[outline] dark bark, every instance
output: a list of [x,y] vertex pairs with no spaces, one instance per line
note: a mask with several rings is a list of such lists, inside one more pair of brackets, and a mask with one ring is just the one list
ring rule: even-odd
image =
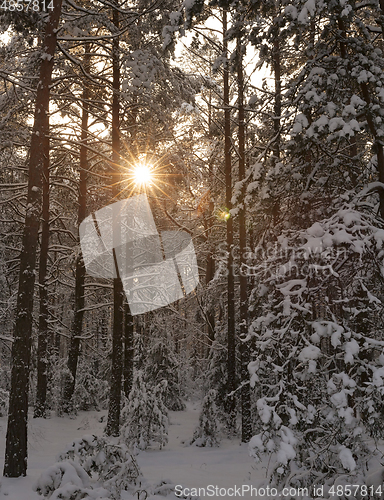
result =
[[250,346],[244,341],[248,334],[248,288],[247,275],[245,271],[247,243],[246,238],[246,219],[245,196],[245,121],[244,98],[244,84],[243,61],[241,46],[241,36],[237,37],[237,69],[238,91],[238,140],[239,162],[239,181],[243,181],[239,203],[239,242],[240,264],[240,329],[241,379],[242,386],[241,391],[242,438],[242,442],[247,442],[252,438],[251,407],[249,377],[248,366],[250,359],[249,350]]
[[382,34],[383,37],[384,35],[384,0],[379,0],[380,12],[380,14],[377,19],[378,24],[381,26]]
[[133,378],[134,345],[134,323],[128,303],[126,301],[125,306],[125,312],[124,325],[125,329],[124,334],[124,350],[123,387],[124,393],[127,399],[132,388]]
[[46,25],[43,46],[43,52],[49,56],[41,60],[39,83],[37,87],[36,101],[29,162],[29,173],[27,203],[27,207],[20,259],[20,270],[14,333],[14,340],[12,350],[12,373],[5,455],[4,476],[9,477],[25,476],[27,471],[27,431],[29,379],[31,348],[32,318],[35,277],[36,255],[39,228],[42,204],[42,197],[43,177],[42,172],[45,155],[50,153],[44,149],[47,145],[46,137],[48,133],[49,123],[49,108],[50,86],[57,38],[56,31],[59,22],[61,10],[61,0],[53,0],[53,8],[49,15]]
[[[379,137],[378,138],[376,127],[369,110],[366,116],[369,129],[374,138],[375,149],[377,150],[377,166],[380,182],[384,182],[384,162],[383,145]],[[347,41],[347,32],[343,18],[339,18],[338,23],[340,43],[340,55],[346,60],[348,56],[346,43]],[[371,101],[369,87],[365,82],[360,85],[363,97],[369,107]],[[350,155],[352,159],[357,159],[357,148],[356,137],[354,136],[350,138]],[[384,190],[379,190],[380,210],[381,217],[384,218]],[[353,169],[350,169],[350,175],[355,184],[357,181],[357,177]],[[379,5],[383,6],[383,0],[381,0]]]
[[[369,129],[371,133],[375,140],[374,145],[375,151],[376,149],[377,160],[378,180],[384,184],[384,156],[383,145],[382,141],[378,135],[376,127],[373,119],[370,113],[367,112],[366,116]],[[361,84],[362,94],[369,108],[371,101],[368,84],[363,83]],[[384,190],[380,188],[379,193],[379,198],[380,204],[379,209],[381,217],[384,219]]]
[[[368,109],[366,116],[368,127],[374,139],[374,147],[377,157],[377,168],[379,181],[384,183],[384,157],[383,142],[379,135],[373,118],[369,110],[371,103],[370,91],[367,83],[361,83],[360,86],[363,98],[367,104]],[[340,53],[343,58],[347,58],[346,39],[347,41],[347,31],[344,22],[341,18],[338,21],[338,25],[340,32]],[[379,189],[379,211],[382,218],[384,218],[384,189]],[[380,0],[381,13],[383,14],[384,2]]]
[[[209,242],[209,247],[206,264],[206,285],[209,285],[210,281],[214,278],[215,270],[215,264],[214,255],[213,244]],[[211,305],[206,314],[207,335],[211,346],[215,338],[215,315],[214,310]],[[213,202],[210,202],[209,207],[210,207],[209,212],[210,219],[208,223],[210,227],[209,226],[208,239],[212,229],[212,222],[213,206]]]
[[[111,380],[109,404],[108,417],[106,431],[106,435],[119,436],[119,427],[121,403],[122,378],[123,368],[123,331],[124,309],[124,293],[122,283],[120,277],[116,277],[113,283],[113,295],[114,309],[113,324],[112,347],[112,361]],[[120,153],[119,119],[120,107],[119,101],[120,79],[119,40],[117,36],[112,43],[113,90],[112,115],[112,161],[113,165],[112,182],[112,197],[115,198],[119,195],[119,165]],[[119,13],[117,9],[113,9],[113,23],[117,30],[119,29]],[[119,227],[119,223],[115,223],[114,227]]]
[[[214,277],[215,273],[214,242],[212,241],[213,215],[214,210],[213,193],[214,180],[213,165],[212,159],[209,163],[209,185],[210,195],[206,233],[208,244],[208,251],[206,263],[206,284],[207,286]],[[214,309],[211,304],[206,314],[206,321],[207,335],[211,346],[215,338],[215,316]],[[208,117],[208,133],[210,140],[212,137],[212,90],[209,88]],[[210,346],[208,349],[208,356],[210,351]],[[211,65],[210,67],[210,78],[211,76]]]
[[274,117],[273,121],[275,142],[274,140],[274,152],[276,159],[280,159],[280,135],[281,119],[280,121],[281,113],[281,69],[280,46],[278,35],[277,35],[274,41],[273,46],[273,68],[275,87],[274,110]]
[[340,32],[340,54],[343,59],[347,59],[347,52],[345,43],[346,39],[346,31],[345,26],[343,21],[340,17],[338,20],[338,25]]
[[47,133],[44,138],[44,151],[48,152],[44,155],[42,189],[43,193],[42,210],[42,231],[39,264],[39,298],[40,302],[39,321],[38,346],[37,351],[37,377],[36,400],[34,410],[34,418],[46,417],[47,374],[48,365],[47,352],[49,330],[48,325],[48,291],[46,279],[47,277],[47,268],[49,241],[49,218],[50,214],[49,205],[49,138]]
[[[75,282],[74,317],[72,327],[72,333],[68,355],[67,365],[70,375],[65,381],[62,404],[62,410],[67,413],[73,412],[72,397],[75,389],[78,363],[80,352],[80,341],[83,329],[83,321],[85,301],[84,297],[85,293],[85,281],[86,271],[82,255],[80,252],[76,259]],[[83,100],[81,130],[80,162],[79,167],[80,173],[79,186],[78,209],[78,227],[86,216],[87,188],[87,176],[88,166],[87,153],[88,129],[89,107],[89,89],[86,83],[83,92]],[[84,67],[89,70],[90,57],[89,50],[89,44],[85,44]]]
[[[374,147],[377,157],[377,162],[378,180],[384,184],[384,157],[383,142],[377,132],[378,132],[372,116],[368,109],[366,116],[368,127],[374,139]],[[347,58],[347,51],[346,47],[347,33],[343,19],[338,19],[338,26],[340,30],[340,53],[343,58]],[[366,102],[369,110],[371,103],[371,100],[369,87],[367,83],[361,83],[360,86],[362,92],[363,98]],[[384,218],[384,189],[379,189],[379,211],[382,218]],[[380,8],[382,16],[384,15],[384,1],[380,0]],[[384,19],[382,17],[378,19]]]
[[[280,160],[281,150],[280,152],[281,144],[281,111],[282,107],[281,84],[281,64],[280,41],[280,29],[277,22],[274,27],[274,37],[272,51],[272,65],[274,80],[275,91],[274,94],[274,108],[273,127],[274,141],[272,146],[274,155],[276,161]],[[276,225],[277,219],[280,213],[280,199],[276,196],[273,201],[272,210],[273,221]],[[277,20],[279,17],[279,9],[276,7],[275,14]],[[310,29],[312,31],[312,25]]]
[[[234,394],[236,387],[236,349],[235,316],[234,280],[233,263],[233,222],[232,217],[229,217],[226,224],[226,238],[228,258],[227,263],[227,348],[227,400],[226,409],[228,416],[228,420],[229,432],[234,432],[236,425],[236,400]],[[225,141],[224,146],[225,176],[226,192],[226,207],[228,211],[232,208],[232,175],[231,152],[231,138],[229,88],[229,69],[227,63],[224,68],[223,83],[224,128]],[[223,51],[226,58],[228,53],[228,43],[226,39],[227,33],[227,11],[223,10]]]

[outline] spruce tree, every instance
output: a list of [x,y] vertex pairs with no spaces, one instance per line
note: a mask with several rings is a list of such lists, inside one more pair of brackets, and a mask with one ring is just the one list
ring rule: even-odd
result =
[[149,385],[155,386],[160,382],[165,381],[166,383],[163,394],[164,399],[163,401],[168,410],[177,411],[185,410],[185,404],[183,401],[179,378],[180,367],[175,355],[170,345],[170,342],[162,339],[159,339],[154,342],[149,351],[145,371],[145,379]]
[[155,386],[145,383],[142,371],[137,371],[134,376],[133,386],[122,412],[121,440],[132,449],[144,450],[153,445],[158,445],[161,450],[168,441],[168,412],[163,402],[164,394],[167,384],[165,380]]
[[216,396],[216,391],[211,389],[204,398],[201,412],[199,418],[199,423],[194,433],[191,444],[201,447],[214,447],[219,446],[218,429],[218,411],[215,402]]

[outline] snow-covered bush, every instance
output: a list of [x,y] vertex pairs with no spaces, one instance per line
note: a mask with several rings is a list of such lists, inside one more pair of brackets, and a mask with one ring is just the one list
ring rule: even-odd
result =
[[210,390],[204,399],[201,413],[199,417],[199,422],[198,426],[195,430],[191,444],[201,447],[212,447],[219,446],[218,427],[218,411],[215,403],[216,395],[216,390]]
[[68,500],[92,499],[96,500],[106,498],[116,500],[120,500],[122,491],[134,492],[140,487],[142,476],[135,459],[124,444],[117,444],[105,438],[92,435],[87,435],[76,440],[62,453],[58,457],[58,462],[42,473],[34,487],[35,491],[46,498]]
[[[122,500],[135,499],[174,498],[175,484],[168,479],[153,483],[143,477],[135,460],[124,444],[118,444],[105,438],[101,438],[94,435],[86,435],[80,439],[76,439],[66,450],[57,457],[59,461],[44,471],[34,485],[34,490],[40,495],[51,500]],[[188,500],[199,500],[198,497],[189,496],[178,497]]]
[[166,388],[166,380],[161,382],[153,388],[143,380],[143,372],[137,371],[134,377],[132,390],[122,411],[122,417],[121,439],[128,447],[135,449],[144,450],[152,445],[157,444],[161,450],[168,441],[168,412],[163,402],[164,392]]
[[255,353],[249,366],[252,386],[255,392],[258,431],[249,444],[255,460],[262,460],[266,452],[270,457],[267,478],[270,484],[285,485],[333,484],[336,476],[342,475],[347,483],[355,484],[364,483],[364,476],[371,453],[366,436],[383,437],[382,417],[384,410],[384,338],[383,333],[384,229],[370,212],[357,211],[350,203],[329,218],[315,223],[306,230],[284,230],[271,252],[265,251],[265,260],[256,262],[253,269],[258,285],[254,290],[251,303],[256,313],[250,331],[255,343]]
[[99,500],[104,498],[111,499],[110,492],[105,489],[100,487],[92,488],[90,478],[81,466],[71,461],[55,463],[42,473],[34,486],[34,490],[40,495],[53,500],[61,499],[66,500],[92,499]]

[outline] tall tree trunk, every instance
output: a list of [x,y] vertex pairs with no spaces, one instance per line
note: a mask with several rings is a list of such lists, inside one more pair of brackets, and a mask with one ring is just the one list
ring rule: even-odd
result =
[[[280,45],[278,33],[277,34],[273,44],[273,51],[272,55],[273,61],[273,68],[275,88],[274,107],[274,117],[273,121],[275,142],[274,140],[274,153],[277,161],[280,157],[280,142],[281,110],[281,66]],[[279,30],[278,26],[276,30]]]
[[[384,183],[384,155],[383,142],[380,136],[379,136],[377,128],[370,111],[368,110],[366,114],[367,123],[370,131],[374,139],[374,146],[376,151],[377,161],[378,180],[382,183]],[[338,26],[342,35],[340,43],[340,54],[345,59],[348,57],[346,44],[344,40],[346,40],[348,35],[343,18],[338,18]],[[362,82],[360,86],[363,98],[366,102],[369,109],[371,104],[371,95],[368,83]],[[379,189],[379,211],[382,218],[384,219],[384,189]],[[380,0],[380,10],[383,17],[384,15],[384,0]],[[382,24],[382,29],[384,28],[384,24]],[[384,18],[380,17],[379,20]]]
[[[227,351],[227,403],[226,407],[228,416],[228,427],[229,432],[234,432],[236,425],[236,400],[234,394],[236,387],[236,349],[235,316],[234,280],[233,261],[233,222],[232,217],[228,217],[227,224],[226,239],[228,256],[227,265]],[[227,11],[223,10],[223,52],[226,59],[223,78],[223,95],[224,117],[224,134],[225,138],[224,147],[225,173],[226,195],[226,207],[229,211],[232,206],[232,175],[231,152],[230,100],[229,95],[229,76],[227,31],[228,27],[227,20]]]
[[[75,388],[78,362],[80,351],[80,340],[82,335],[85,300],[85,281],[86,271],[82,255],[80,252],[76,259],[75,282],[74,317],[72,327],[72,334],[68,353],[67,366],[70,373],[71,377],[66,379],[63,392],[62,410],[68,414],[73,412],[72,398]],[[80,161],[79,167],[80,172],[78,206],[78,228],[86,216],[87,188],[87,176],[88,166],[87,153],[88,129],[89,107],[89,88],[85,82],[82,99],[83,103],[82,112],[81,132]],[[90,60],[89,45],[88,42],[85,46],[84,67],[89,70]]]
[[[281,123],[282,98],[281,93],[281,64],[280,41],[280,27],[276,21],[274,28],[274,38],[272,50],[272,63],[275,89],[274,96],[273,130],[274,140],[272,147],[276,163],[280,160],[281,135],[280,131]],[[273,201],[272,213],[274,221],[276,224],[280,209],[280,199],[275,197]],[[275,10],[275,19],[279,19],[280,11],[280,2],[277,2]],[[311,26],[311,33],[312,31],[312,24]]]
[[[206,284],[207,286],[214,277],[215,273],[214,246],[214,242],[211,241],[212,235],[213,221],[214,203],[213,198],[214,176],[213,168],[214,170],[213,160],[210,158],[209,165],[209,198],[208,216],[206,233],[208,244],[208,251],[206,263]],[[207,334],[209,341],[208,354],[209,356],[210,348],[215,338],[215,311],[211,304],[206,314],[206,322]],[[208,135],[211,141],[212,139],[212,91],[210,87],[209,91],[208,112]],[[210,76],[211,78],[212,67],[210,63]]]
[[124,352],[123,385],[124,395],[128,398],[130,392],[131,392],[133,380],[133,371],[134,349],[134,324],[133,317],[130,310],[129,305],[126,301],[125,303],[124,334]]
[[[119,276],[114,279],[113,286],[114,315],[113,320],[112,351],[112,367],[108,417],[106,429],[107,435],[118,436],[119,432],[122,381],[123,363],[123,331],[124,309],[124,293],[121,279]],[[112,160],[113,164],[112,185],[112,198],[118,197],[119,192],[119,166],[120,154],[119,117],[120,106],[119,101],[120,78],[119,40],[117,36],[112,43],[113,90],[112,115]],[[119,29],[119,11],[113,8],[113,23],[117,30]],[[116,271],[118,272],[116,258],[114,255]],[[114,227],[120,228],[118,223],[114,223]],[[118,7],[118,0],[115,0],[114,5]]]
[[[206,263],[206,285],[208,286],[211,280],[214,278],[215,272],[214,248],[213,244],[210,240],[212,229],[212,216],[214,208],[211,200],[209,206],[209,215],[207,236],[208,238],[208,245],[209,245],[207,258]],[[215,339],[215,312],[213,306],[210,304],[209,308],[206,314],[206,321],[207,335],[211,346]],[[208,353],[209,353],[210,348],[209,346]]]
[[250,345],[244,341],[248,334],[248,288],[247,275],[245,271],[247,243],[246,240],[246,219],[245,196],[245,127],[244,90],[243,55],[242,52],[241,35],[237,36],[237,70],[238,92],[238,139],[239,161],[239,181],[243,183],[241,189],[241,194],[239,202],[239,241],[240,263],[240,329],[241,377],[241,404],[242,426],[242,442],[248,442],[252,436],[251,407],[249,377],[248,366],[250,359],[249,351]]
[[48,56],[41,60],[39,83],[37,89],[35,111],[30,152],[27,207],[20,260],[20,272],[15,319],[14,338],[12,350],[12,373],[5,455],[4,476],[9,477],[25,476],[27,471],[27,432],[29,377],[31,349],[32,317],[34,292],[37,242],[42,204],[43,167],[44,159],[49,153],[47,139],[49,124],[49,108],[50,88],[57,37],[56,32],[60,17],[62,0],[53,0],[53,8],[50,12],[45,29],[43,52]]
[[49,137],[46,134],[44,149],[48,154],[44,154],[42,189],[43,193],[42,210],[42,231],[39,264],[39,298],[40,302],[39,321],[38,346],[37,351],[37,378],[36,399],[34,411],[34,418],[46,417],[47,372],[48,366],[47,351],[49,330],[48,327],[48,291],[46,279],[47,277],[47,267],[49,243],[49,218],[50,214],[49,205]]
[[[368,126],[375,141],[374,144],[376,151],[377,158],[377,162],[378,178],[380,182],[384,184],[384,153],[382,140],[377,131],[376,126],[372,117],[369,111],[366,114]],[[368,84],[366,83],[361,83],[362,95],[368,106],[371,104],[371,99]],[[384,189],[379,189],[379,209],[381,217],[384,219]]]

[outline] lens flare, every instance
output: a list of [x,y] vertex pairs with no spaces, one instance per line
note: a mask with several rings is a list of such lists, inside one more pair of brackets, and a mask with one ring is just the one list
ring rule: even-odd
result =
[[227,221],[230,219],[231,215],[228,209],[226,208],[220,208],[217,214],[218,218],[222,220]]
[[153,178],[152,171],[151,167],[145,164],[139,164],[134,167],[133,174],[133,180],[136,185],[141,186],[149,186],[152,182]]

